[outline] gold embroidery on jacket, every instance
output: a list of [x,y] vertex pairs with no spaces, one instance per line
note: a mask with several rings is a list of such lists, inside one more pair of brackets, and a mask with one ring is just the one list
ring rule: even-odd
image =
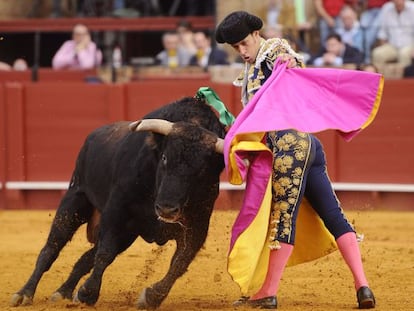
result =
[[234,86],[242,87],[244,79],[247,79],[247,90],[248,100],[250,100],[257,91],[265,82],[266,78],[263,72],[262,65],[267,66],[272,72],[275,61],[280,54],[289,54],[296,58],[298,62],[298,66],[302,67],[304,66],[302,57],[292,49],[287,40],[279,38],[272,38],[267,40],[262,39],[260,48],[254,66],[246,63],[244,69],[233,82]]

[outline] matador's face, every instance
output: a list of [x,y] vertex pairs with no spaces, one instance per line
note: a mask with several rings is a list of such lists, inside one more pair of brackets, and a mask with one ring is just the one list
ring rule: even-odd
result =
[[239,54],[245,62],[252,64],[255,62],[260,46],[261,38],[259,32],[260,31],[254,31],[251,33],[241,41],[231,45]]

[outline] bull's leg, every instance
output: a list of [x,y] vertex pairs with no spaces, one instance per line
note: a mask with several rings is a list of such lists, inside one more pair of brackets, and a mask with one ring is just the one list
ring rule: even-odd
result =
[[177,239],[177,247],[174,255],[172,258],[169,270],[162,280],[152,285],[151,287],[144,289],[139,298],[137,304],[137,309],[154,309],[160,306],[162,302],[166,297],[177,279],[185,273],[188,267],[204,243],[207,235],[207,227],[203,231],[199,226],[196,230],[192,229],[184,229],[185,231],[181,237]]
[[84,253],[75,265],[69,277],[52,296],[51,299],[53,301],[57,301],[63,299],[73,299],[73,292],[81,277],[85,275],[90,272],[93,267],[95,254],[96,254],[96,247],[93,248]]
[[25,285],[16,293],[12,297],[10,302],[11,306],[26,305],[32,304],[34,295],[38,284],[43,274],[48,271],[53,263],[57,258],[61,250],[72,237],[78,228],[87,221],[88,214],[91,214],[90,203],[83,194],[76,193],[73,189],[69,189],[62,200],[51,226],[50,232],[46,243],[40,252],[37,259],[34,271]]
[[102,278],[105,269],[113,262],[117,255],[125,250],[135,241],[137,234],[131,230],[127,230],[126,228],[133,228],[128,223],[129,215],[120,213],[118,209],[115,216],[109,213],[103,214],[101,220],[101,226],[95,259],[91,275],[79,289],[74,299],[89,305],[94,305],[98,299],[101,286]]

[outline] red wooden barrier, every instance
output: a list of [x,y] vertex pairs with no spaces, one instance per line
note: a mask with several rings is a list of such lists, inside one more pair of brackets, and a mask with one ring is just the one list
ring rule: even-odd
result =
[[385,182],[414,183],[414,165],[412,165],[414,158],[414,125],[413,121],[414,111],[414,104],[412,92],[414,85],[414,80],[407,79],[405,80],[387,80],[385,84],[382,103],[376,119],[372,124],[352,141],[348,144],[340,140],[338,143],[337,158],[339,171],[337,176],[339,180],[343,181],[366,182]]
[[[97,70],[93,69],[87,70],[55,70],[52,68],[39,68],[37,72],[37,81],[42,82],[65,82],[72,81],[85,82],[88,77],[97,77]],[[0,82],[28,82],[32,81],[32,71],[31,69],[23,71],[0,71]]]
[[6,129],[4,119],[6,113],[5,102],[5,88],[3,84],[0,84],[0,208],[6,206],[5,193],[6,171],[7,167],[6,162]]
[[20,71],[1,71],[0,69],[0,82],[18,82],[31,81],[31,72],[30,70]]

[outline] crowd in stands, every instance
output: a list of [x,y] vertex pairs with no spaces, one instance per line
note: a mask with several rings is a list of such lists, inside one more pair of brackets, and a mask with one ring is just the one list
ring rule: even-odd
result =
[[[400,66],[404,77],[413,76],[414,50],[414,0],[315,0],[311,1],[299,0],[294,1],[286,0],[268,0],[266,4],[265,16],[266,24],[262,31],[263,38],[279,37],[287,39],[294,49],[304,57],[305,63],[309,66],[340,66],[353,65],[349,68],[371,71],[383,72],[388,63]],[[194,47],[185,49],[187,53],[193,55],[193,62],[183,62],[183,66],[202,64],[194,61],[198,52],[194,53]],[[316,29],[319,36],[319,42],[317,47],[311,46],[312,33]],[[222,51],[225,57],[225,51],[208,40],[209,49]],[[228,64],[228,57],[225,62],[213,62],[207,64]],[[165,50],[159,54],[167,54]],[[165,64],[165,62],[158,62],[158,64]],[[189,31],[187,37],[191,36]]]
[[[202,0],[204,1],[192,0],[169,1],[159,0],[53,0],[50,17],[55,18],[66,16],[89,17],[101,17],[105,16],[120,17],[125,17],[130,18],[142,16],[173,16],[179,14],[185,16],[201,16],[214,15],[215,0]],[[41,14],[40,10],[44,0],[32,0],[32,7],[28,17],[39,17]]]
[[[400,65],[403,77],[414,77],[414,1],[406,0],[267,0],[264,10],[266,24],[262,31],[263,38],[280,37],[288,40],[294,49],[304,57],[305,63],[309,66],[341,66],[352,64],[357,69],[368,68],[382,73],[388,64]],[[191,25],[184,16],[174,31],[168,31],[162,35],[162,50],[154,58],[156,65],[173,68],[191,66],[198,66],[205,69],[213,65],[227,65],[231,63],[229,53],[212,40],[212,29],[200,31],[193,30]],[[52,65],[54,69],[69,68],[87,69],[100,66],[105,61],[100,50],[92,40],[88,30],[85,25],[76,25],[73,30],[72,40],[65,41],[53,58]],[[163,9],[160,1],[122,0],[99,1],[111,7],[106,9],[111,15],[128,16],[168,14],[175,8]],[[203,15],[214,14],[213,5],[214,1],[203,1],[203,5],[196,1],[186,0],[186,12],[190,15]],[[77,0],[78,15],[85,14],[95,1]],[[52,16],[61,16],[62,1],[54,0]],[[3,63],[0,69],[12,69],[14,66]],[[319,39],[315,47],[315,29]],[[34,4],[42,0],[34,0]]]

